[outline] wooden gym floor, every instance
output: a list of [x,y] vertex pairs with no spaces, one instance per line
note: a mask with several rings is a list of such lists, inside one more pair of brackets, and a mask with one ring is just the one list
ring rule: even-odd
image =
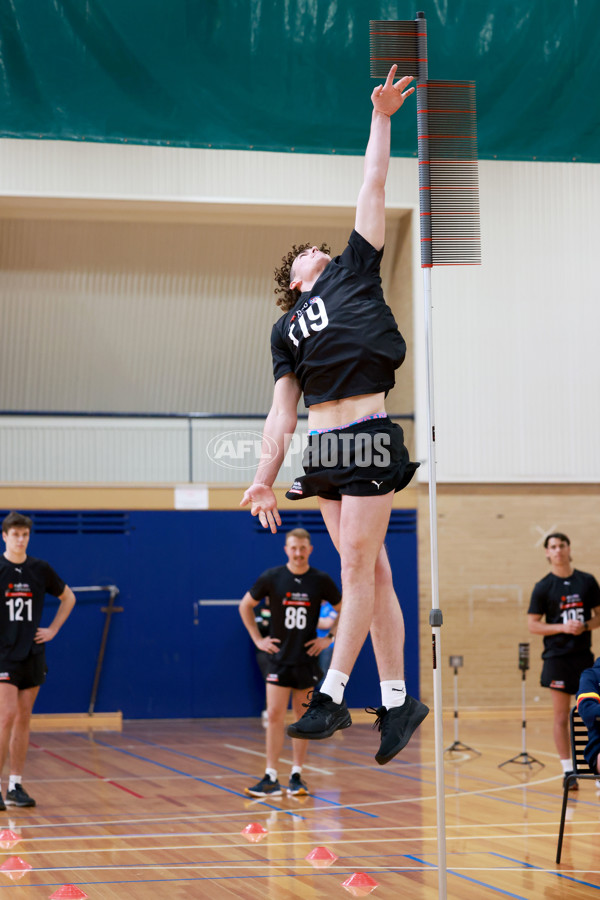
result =
[[[404,752],[383,768],[372,760],[378,741],[363,713],[353,727],[327,741],[311,744],[304,776],[313,794],[308,797],[253,801],[242,792],[264,774],[264,732],[259,719],[124,722],[122,732],[33,734],[24,784],[39,803],[35,809],[12,809],[0,814],[1,867],[16,857],[29,867],[23,873],[0,871],[0,892],[17,900],[47,899],[63,885],[74,885],[92,900],[165,898],[324,899],[349,896],[341,883],[359,871],[378,882],[373,897],[427,900],[438,897],[433,721],[431,715]],[[562,900],[600,896],[600,797],[591,781],[570,798],[562,865],[554,865],[562,790],[549,719],[537,719],[527,725],[527,751],[546,766],[497,766],[522,751],[520,714],[506,720],[460,720],[460,739],[483,755],[460,754],[445,762],[448,898],[479,900],[492,897]],[[316,847],[328,847],[338,858],[327,868],[314,867],[304,858]],[[268,830],[261,842],[251,842],[240,832],[253,822]],[[287,738],[279,779],[286,784],[289,774],[289,743]],[[445,723],[445,746],[453,742],[453,725]]]

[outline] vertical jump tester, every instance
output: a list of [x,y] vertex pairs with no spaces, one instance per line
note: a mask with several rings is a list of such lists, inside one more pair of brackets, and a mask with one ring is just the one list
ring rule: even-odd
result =
[[442,718],[441,648],[442,611],[439,607],[436,476],[431,281],[431,270],[434,265],[478,265],[481,261],[476,125],[475,84],[469,81],[430,81],[428,76],[427,27],[424,12],[418,12],[415,21],[370,21],[370,76],[376,78],[385,78],[391,66],[397,64],[399,73],[416,74],[421,262],[423,278],[427,374],[429,507],[430,523],[432,607],[430,613],[432,635],[437,821],[439,898],[447,898],[446,881],[445,796],[443,764],[444,760]]

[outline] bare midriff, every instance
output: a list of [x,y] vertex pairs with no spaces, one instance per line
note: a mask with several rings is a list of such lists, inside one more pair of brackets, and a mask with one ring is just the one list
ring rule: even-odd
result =
[[378,393],[361,395],[315,404],[309,408],[308,421],[309,430],[315,430],[337,428],[344,426],[366,417],[385,413],[385,393]]

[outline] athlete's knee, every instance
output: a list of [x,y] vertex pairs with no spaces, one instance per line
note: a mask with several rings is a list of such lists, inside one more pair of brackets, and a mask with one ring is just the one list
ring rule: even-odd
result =
[[268,722],[269,728],[272,724],[274,728],[275,727],[282,727],[284,722],[285,716],[285,711],[279,707],[274,708],[268,707]]
[[13,727],[17,717],[17,707],[9,705],[0,707],[0,731],[5,731]]
[[376,560],[371,553],[364,548],[357,545],[347,547],[340,555],[341,561],[341,572],[342,584],[352,581],[362,580],[367,580],[375,582]]
[[555,711],[554,716],[554,723],[556,727],[567,730],[569,726],[569,712],[561,709]]
[[385,590],[389,589],[393,591],[393,580],[390,566],[386,555],[382,557],[380,554],[376,561],[375,570],[375,579],[377,590]]

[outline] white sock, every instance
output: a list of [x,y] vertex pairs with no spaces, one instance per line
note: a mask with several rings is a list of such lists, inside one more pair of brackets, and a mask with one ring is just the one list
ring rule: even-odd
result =
[[22,776],[18,775],[9,775],[9,782],[8,791],[12,791],[17,784],[21,784],[22,780]]
[[564,775],[568,772],[573,772],[573,764],[571,758],[567,759],[562,759],[560,760]]
[[331,697],[334,703],[341,704],[345,688],[350,677],[342,672],[333,669],[329,669],[319,691]]
[[278,781],[277,780],[277,774],[278,774],[276,769],[268,768],[266,770],[266,774],[268,775],[272,782]]
[[382,698],[382,705],[387,709],[403,706],[406,698],[406,688],[405,681],[401,680],[390,680],[380,682]]
[[302,766],[293,765],[291,773],[292,776],[296,774],[301,775],[302,770]]

